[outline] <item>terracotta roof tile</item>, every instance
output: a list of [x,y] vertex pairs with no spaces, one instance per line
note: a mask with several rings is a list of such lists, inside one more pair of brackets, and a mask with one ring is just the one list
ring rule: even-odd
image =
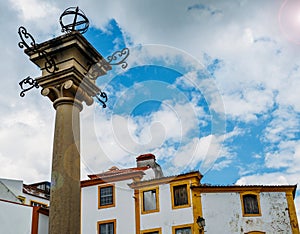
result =
[[143,172],[151,167],[147,166],[146,166],[144,167],[129,168],[123,169],[118,169],[117,167],[113,167],[108,170],[108,171],[101,173],[89,175],[87,176],[91,179],[97,179],[101,178],[103,179],[109,177],[118,176],[135,173],[136,172]]

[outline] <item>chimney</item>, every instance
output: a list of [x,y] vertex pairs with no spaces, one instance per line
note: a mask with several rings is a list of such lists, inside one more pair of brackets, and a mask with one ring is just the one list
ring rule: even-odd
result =
[[155,178],[158,178],[163,177],[163,173],[161,168],[160,166],[156,161],[155,155],[148,153],[149,154],[144,154],[137,157],[137,159],[136,157],[137,164],[138,169],[140,167],[148,166],[152,168],[155,174]]

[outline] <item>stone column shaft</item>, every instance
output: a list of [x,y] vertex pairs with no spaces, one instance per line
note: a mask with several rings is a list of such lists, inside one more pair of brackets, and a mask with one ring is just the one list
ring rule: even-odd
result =
[[[95,84],[95,78],[104,74],[112,68],[103,57],[80,33],[75,31],[39,44],[37,50],[25,50],[31,61],[41,68],[42,72],[42,76],[35,79],[42,88],[42,95],[48,97],[56,110],[56,117],[54,138],[51,181],[50,212],[49,217],[49,234],[79,234],[81,231],[81,222],[80,211],[81,205],[80,172],[80,122],[79,117],[83,101],[88,105],[93,105],[93,97],[99,94],[100,90]],[[48,59],[52,57],[56,68],[52,71],[46,68],[50,65]],[[95,72],[92,68],[97,68]]]
[[61,103],[56,106],[56,117],[54,137],[51,183],[52,185],[51,189],[50,210],[49,218],[50,222],[49,229],[49,234],[80,234],[80,228],[81,219],[80,214],[80,198],[81,200],[80,190],[80,121],[79,117],[80,113],[80,107],[67,102],[65,103]]

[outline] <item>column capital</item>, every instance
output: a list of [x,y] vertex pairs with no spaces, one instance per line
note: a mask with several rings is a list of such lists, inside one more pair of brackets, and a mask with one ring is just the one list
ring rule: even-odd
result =
[[85,90],[78,86],[71,80],[67,80],[61,84],[50,86],[47,87],[42,89],[41,93],[43,96],[47,96],[53,103],[55,110],[57,106],[63,104],[69,104],[77,106],[81,111],[82,109],[82,104],[83,100],[87,105],[92,105],[93,103],[93,98],[85,92]]
[[[105,75],[108,70],[111,70],[111,66],[95,48],[78,32],[71,32],[71,33],[49,40],[38,45],[38,50],[25,50],[25,52],[30,58],[32,62],[39,66],[42,71],[42,76],[35,79],[40,87],[42,87],[42,95],[47,96],[53,102],[54,108],[61,104],[75,104],[82,110],[82,101],[89,105],[93,104],[93,97],[100,93],[100,89],[95,85],[95,80],[90,78],[88,74],[93,66],[97,65],[99,67],[97,76]],[[52,72],[47,69],[47,56],[51,57],[56,68]]]

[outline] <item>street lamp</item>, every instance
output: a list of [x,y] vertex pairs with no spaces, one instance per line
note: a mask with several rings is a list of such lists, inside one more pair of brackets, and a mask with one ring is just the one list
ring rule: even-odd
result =
[[202,217],[198,216],[197,221],[196,220],[198,227],[199,225],[199,230],[202,230],[200,231],[204,230],[205,224],[205,219]]

